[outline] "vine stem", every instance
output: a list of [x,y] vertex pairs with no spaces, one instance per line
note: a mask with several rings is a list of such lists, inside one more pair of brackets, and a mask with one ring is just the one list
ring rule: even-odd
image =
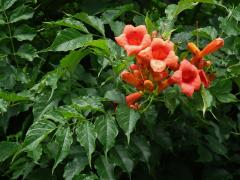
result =
[[18,66],[18,65],[16,57],[15,49],[14,45],[13,40],[11,29],[9,20],[6,13],[4,7],[3,9],[3,13],[6,19],[7,24],[9,33],[9,36],[12,48],[14,58],[17,68]]

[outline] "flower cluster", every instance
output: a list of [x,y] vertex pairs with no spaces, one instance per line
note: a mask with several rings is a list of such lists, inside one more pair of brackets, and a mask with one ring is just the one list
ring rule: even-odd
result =
[[216,51],[224,45],[224,39],[218,38],[209,43],[206,47],[201,50],[192,42],[188,43],[188,50],[192,53],[192,57],[190,60],[184,59],[179,63],[179,57],[175,54],[174,43],[169,40],[165,40],[157,36],[157,32],[153,31],[151,35],[147,32],[146,26],[142,25],[135,27],[131,25],[126,25],[121,35],[115,38],[116,42],[123,48],[126,50],[128,56],[135,56],[135,63],[130,66],[128,70],[124,70],[120,75],[123,81],[135,87],[138,91],[127,96],[126,97],[126,101],[128,106],[133,109],[139,109],[140,105],[136,102],[142,97],[144,93],[151,93],[156,92],[157,94],[171,85],[177,84],[181,89],[182,93],[190,97],[193,95],[194,91],[198,91],[202,83],[206,89],[208,88],[211,80],[212,80],[211,75],[206,73],[204,70],[205,67],[210,67],[212,62],[204,60],[204,56]]

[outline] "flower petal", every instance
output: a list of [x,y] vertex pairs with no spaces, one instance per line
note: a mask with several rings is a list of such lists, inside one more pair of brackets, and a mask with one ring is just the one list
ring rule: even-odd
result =
[[208,88],[210,83],[207,77],[205,72],[203,72],[205,71],[201,69],[200,71],[199,69],[199,75],[202,82],[205,88]]
[[152,59],[150,62],[150,65],[153,71],[156,72],[160,72],[164,71],[166,67],[166,63],[165,62],[160,60],[156,60]]
[[177,69],[179,65],[178,64],[178,56],[176,56],[174,51],[170,51],[166,59],[164,60],[168,67],[174,70],[176,70]]
[[124,27],[123,34],[125,34],[125,35],[135,30],[135,27],[131,25],[127,25]]
[[181,84],[182,80],[182,71],[180,70],[176,70],[178,71],[175,71],[173,75],[170,77],[170,82],[177,83],[177,84]]
[[141,43],[142,49],[146,48],[147,47],[151,44],[151,36],[149,34],[145,34]]
[[192,85],[185,83],[181,83],[180,88],[181,86],[182,93],[183,93],[188,96],[191,97],[193,95],[194,91],[194,87]]
[[128,44],[125,34],[121,34],[120,36],[116,37],[115,38],[116,42],[120,45],[119,46],[123,47]]
[[149,47],[145,48],[144,50],[142,50],[138,53],[138,57],[145,60],[149,60],[152,59],[152,51],[151,47]]
[[129,45],[125,45],[124,48],[127,52],[127,54],[128,56],[135,55],[139,53],[140,50],[141,52],[142,47],[141,46]]

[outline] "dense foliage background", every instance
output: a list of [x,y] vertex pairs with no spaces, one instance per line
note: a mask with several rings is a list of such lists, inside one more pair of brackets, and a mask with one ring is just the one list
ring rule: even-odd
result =
[[[0,179],[66,179],[85,180],[102,179],[106,180],[119,179],[160,179],[169,180],[178,179],[191,180],[195,179],[214,180],[240,179],[240,106],[239,101],[240,93],[240,5],[238,0],[219,1],[211,0],[183,0],[179,1],[139,0],[67,0],[0,0],[0,165]],[[134,90],[120,80],[119,73],[133,62],[115,42],[114,37],[120,35],[125,24],[146,25],[149,31],[157,30],[165,37],[170,37],[175,44],[177,53],[182,59],[190,55],[186,48],[187,42],[196,42],[201,48],[220,35],[225,41],[225,46],[217,52],[206,57],[213,62],[213,70],[217,77],[209,89],[203,89],[191,98],[185,96],[174,86],[161,93],[158,99],[142,102],[143,109],[136,111],[128,108],[125,103],[125,95]]]

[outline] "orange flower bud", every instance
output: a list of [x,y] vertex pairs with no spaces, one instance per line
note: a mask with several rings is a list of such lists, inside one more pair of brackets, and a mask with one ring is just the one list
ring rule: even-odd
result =
[[187,46],[189,50],[189,52],[190,50],[192,54],[193,52],[193,54],[198,56],[200,52],[200,50],[194,43],[190,42],[190,44],[189,42]]
[[120,76],[121,76],[122,80],[129,84],[135,86],[133,87],[137,87],[141,85],[141,81],[137,78],[134,76],[135,75],[127,71],[123,71]]
[[136,78],[140,80],[141,78],[142,80],[142,76],[140,71],[138,70],[134,70],[133,73]]
[[202,57],[209,54],[214,52],[216,51],[224,45],[224,40],[221,38],[216,38],[207,45],[206,46],[200,53],[201,58]]
[[167,78],[166,80],[163,81],[158,84],[158,91],[159,93],[165,89],[169,86],[169,82]]
[[131,64],[130,67],[131,70],[139,70],[139,66],[135,64]]
[[154,86],[151,80],[145,80],[144,83],[144,89],[150,92],[152,92],[154,90]]
[[143,95],[142,92],[137,92],[130,94],[127,96],[126,97],[126,102],[129,107],[134,109],[135,106],[136,108],[136,103],[135,102],[139,100]]

